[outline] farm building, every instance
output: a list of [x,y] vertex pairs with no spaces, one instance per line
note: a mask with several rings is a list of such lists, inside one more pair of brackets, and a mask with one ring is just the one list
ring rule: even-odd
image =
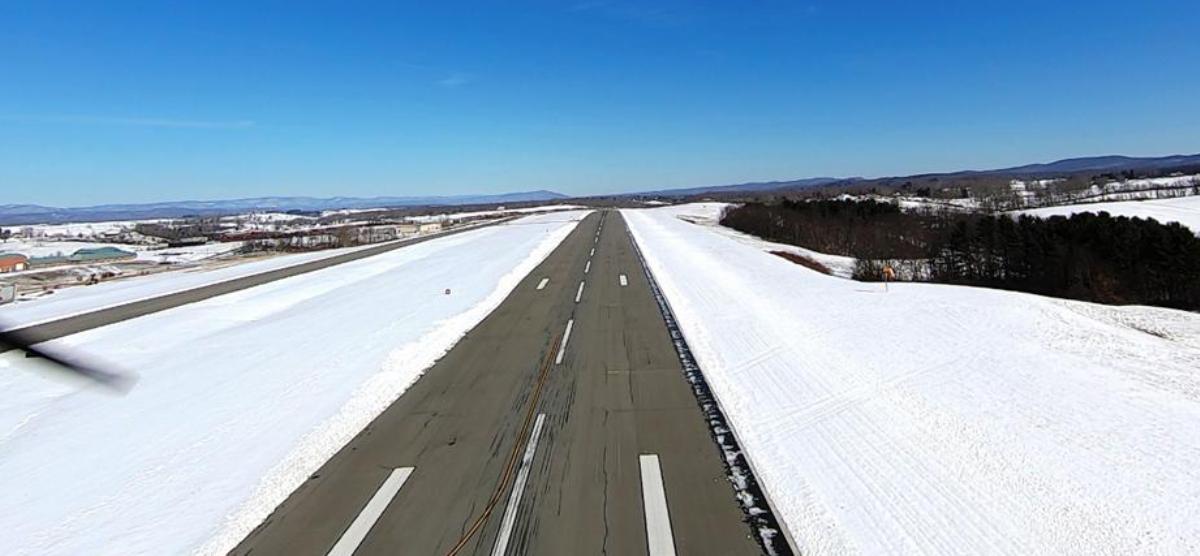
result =
[[24,255],[13,253],[0,254],[0,273],[16,272],[26,270],[29,264],[28,258]]
[[403,233],[398,225],[388,225],[374,225],[361,227],[357,230],[358,236],[358,241],[362,243],[371,243],[394,240],[402,236]]

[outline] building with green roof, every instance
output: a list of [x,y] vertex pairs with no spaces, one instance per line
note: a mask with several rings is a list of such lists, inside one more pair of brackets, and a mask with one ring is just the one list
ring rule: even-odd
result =
[[67,258],[70,262],[81,263],[106,262],[123,260],[136,258],[136,253],[122,250],[115,247],[109,247],[90,248],[80,248]]

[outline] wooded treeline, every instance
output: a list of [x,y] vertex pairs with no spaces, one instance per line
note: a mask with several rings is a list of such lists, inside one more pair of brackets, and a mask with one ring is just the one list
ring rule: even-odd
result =
[[1187,228],[1176,223],[1163,224],[1153,220],[1084,213],[1067,218],[949,213],[906,213],[893,204],[873,201],[786,201],[776,204],[746,204],[728,209],[722,217],[721,224],[770,240],[797,245],[813,250],[858,258],[855,279],[878,280],[885,264],[895,267],[902,278],[1007,289],[1060,297],[1116,304],[1145,304],[1191,310],[1200,309],[1200,240]]

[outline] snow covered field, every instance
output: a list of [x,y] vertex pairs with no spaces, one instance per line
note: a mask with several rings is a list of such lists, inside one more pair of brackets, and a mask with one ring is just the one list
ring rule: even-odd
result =
[[702,216],[712,208],[685,206],[623,211],[693,350],[781,518],[803,553],[1064,554],[1197,553],[1200,547],[1200,315],[1148,307],[1113,307],[977,288],[898,282],[885,294],[880,286],[826,276],[764,252],[760,246],[678,218],[682,215]]
[[1069,216],[1076,213],[1089,212],[1107,212],[1114,216],[1152,218],[1162,223],[1179,222],[1200,236],[1200,195],[1167,199],[1139,201],[1125,201],[1081,204],[1050,207],[1020,211],[1020,213],[1043,217],[1048,217],[1056,215]]
[[312,472],[409,386],[433,361],[498,305],[517,283],[558,245],[585,212],[530,216],[518,225],[502,225],[470,231],[67,337],[50,344],[86,354],[113,367],[136,370],[141,381],[123,398],[53,379],[33,368],[42,363],[8,352],[0,360],[0,532],[0,554],[224,554]]
[[90,286],[63,288],[47,296],[14,304],[0,306],[0,329],[20,327],[111,306],[187,290],[203,286],[334,256],[355,250],[373,247],[373,245],[286,255],[219,268],[195,268],[112,281]]
[[177,264],[182,263],[193,263],[217,257],[231,253],[241,248],[244,243],[239,241],[233,241],[174,248],[169,247],[155,250],[138,250],[138,260],[148,260],[162,264],[167,263]]
[[161,246],[152,246],[96,242],[31,240],[23,239],[0,243],[0,253],[16,253],[31,257],[68,256],[80,249],[92,249],[106,247],[110,247],[137,254],[138,260],[162,263],[178,263],[195,262],[235,251],[242,246],[242,242],[223,242],[177,248],[168,248]]
[[136,246],[118,244],[89,242],[67,241],[17,240],[10,240],[5,242],[0,242],[0,253],[17,253],[29,257],[68,256],[80,249],[90,249],[106,247],[113,247],[131,252],[135,252]]
[[828,268],[835,277],[851,278],[857,260],[852,257],[827,254],[792,245],[767,241],[752,235],[720,225],[719,221],[723,210],[730,203],[712,202],[690,204],[675,213],[677,218],[708,227],[709,231],[725,236],[745,245],[767,252],[786,252],[802,256],[820,263]]
[[41,224],[0,227],[0,229],[7,229],[15,234],[20,233],[27,228],[34,230],[39,236],[76,238],[81,237],[89,238],[98,237],[104,234],[115,233],[132,229],[138,224],[164,222],[169,220],[159,219],[148,219],[144,220],[134,220],[95,222],[51,224]]
[[559,204],[510,209],[502,209],[469,212],[447,213],[408,217],[407,220],[418,222],[435,222],[458,219],[476,218],[486,216],[513,215],[531,213],[586,209],[587,207],[580,205]]

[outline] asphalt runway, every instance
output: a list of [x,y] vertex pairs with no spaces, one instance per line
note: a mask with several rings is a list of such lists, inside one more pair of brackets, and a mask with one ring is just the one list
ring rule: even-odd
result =
[[594,212],[487,317],[396,401],[281,504],[232,554],[249,554],[372,554],[730,555],[759,553],[724,472],[720,456],[689,386],[619,211]]

